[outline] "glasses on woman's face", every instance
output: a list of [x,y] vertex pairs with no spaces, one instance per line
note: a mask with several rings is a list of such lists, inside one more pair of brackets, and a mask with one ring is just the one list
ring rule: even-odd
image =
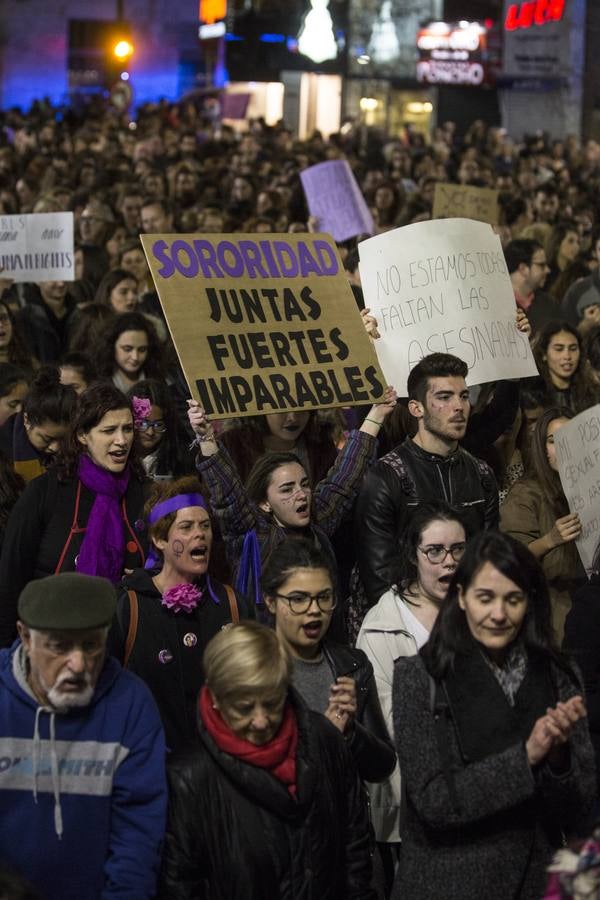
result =
[[466,546],[464,542],[453,544],[449,547],[442,545],[431,545],[427,547],[418,547],[418,550],[425,555],[430,562],[436,564],[444,562],[449,554],[455,562],[458,562],[464,554]]
[[276,594],[274,596],[279,599],[285,600],[289,606],[291,614],[300,615],[308,612],[314,600],[320,611],[326,613],[330,612],[336,607],[336,601],[334,593],[332,589],[326,589],[316,594],[310,594],[306,592],[294,592],[288,595]]
[[140,431],[145,432],[152,430],[158,434],[164,433],[167,429],[167,426],[164,420],[151,420],[145,419],[137,422],[135,427]]
[[10,318],[7,312],[0,312],[0,324],[5,325],[10,323]]

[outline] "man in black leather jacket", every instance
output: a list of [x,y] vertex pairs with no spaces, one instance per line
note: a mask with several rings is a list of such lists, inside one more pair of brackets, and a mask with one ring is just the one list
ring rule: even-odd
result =
[[499,517],[498,488],[491,468],[459,446],[459,441],[464,437],[470,410],[469,394],[465,379],[469,369],[465,362],[449,354],[435,353],[426,357],[411,370],[408,380],[409,411],[418,421],[418,431],[414,438],[408,438],[374,465],[365,478],[355,511],[355,538],[360,576],[370,605],[374,605],[396,579],[394,566],[398,553],[399,540],[411,513],[421,503],[440,498],[462,512],[470,535],[484,528],[497,528]]

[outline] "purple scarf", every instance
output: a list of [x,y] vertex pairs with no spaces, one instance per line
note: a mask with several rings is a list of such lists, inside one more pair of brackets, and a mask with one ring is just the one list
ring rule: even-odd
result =
[[96,465],[87,455],[83,454],[79,459],[78,476],[83,485],[96,495],[93,504],[87,524],[86,532],[76,562],[76,572],[104,577],[116,584],[122,576],[125,553],[124,529],[120,508],[120,501],[127,489],[130,473],[128,465],[121,474],[115,474]]

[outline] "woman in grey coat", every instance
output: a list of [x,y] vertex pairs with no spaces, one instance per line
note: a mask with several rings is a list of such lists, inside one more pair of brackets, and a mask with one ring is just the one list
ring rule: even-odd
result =
[[578,675],[553,646],[548,589],[540,565],[523,545],[506,535],[484,531],[469,544],[452,580],[447,598],[428,641],[417,656],[396,661],[393,696],[394,729],[407,800],[402,832],[402,851],[392,896],[398,900],[429,900],[433,897],[463,900],[539,900],[545,889],[545,869],[554,851],[586,812],[595,792],[594,762]]

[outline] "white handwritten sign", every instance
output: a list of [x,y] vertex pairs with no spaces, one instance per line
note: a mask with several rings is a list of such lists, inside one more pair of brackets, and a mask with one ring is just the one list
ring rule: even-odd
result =
[[61,212],[59,213],[47,213],[0,216],[0,267],[3,267],[2,277],[10,278],[17,282],[62,281],[74,281],[73,212]]
[[478,384],[505,378],[516,378],[538,374],[526,335],[516,329],[516,304],[500,241],[489,225],[465,219],[446,219],[418,223],[378,235],[359,244],[361,280],[366,304],[377,318],[381,338],[374,343],[386,380],[405,396],[408,373],[424,356],[437,352],[453,354],[464,360],[469,366],[468,384]]
[[600,541],[600,404],[584,411],[555,432],[555,448],[561,482],[571,512],[578,513],[582,527],[582,533],[576,544],[584,567],[588,575],[592,573],[595,553]]

